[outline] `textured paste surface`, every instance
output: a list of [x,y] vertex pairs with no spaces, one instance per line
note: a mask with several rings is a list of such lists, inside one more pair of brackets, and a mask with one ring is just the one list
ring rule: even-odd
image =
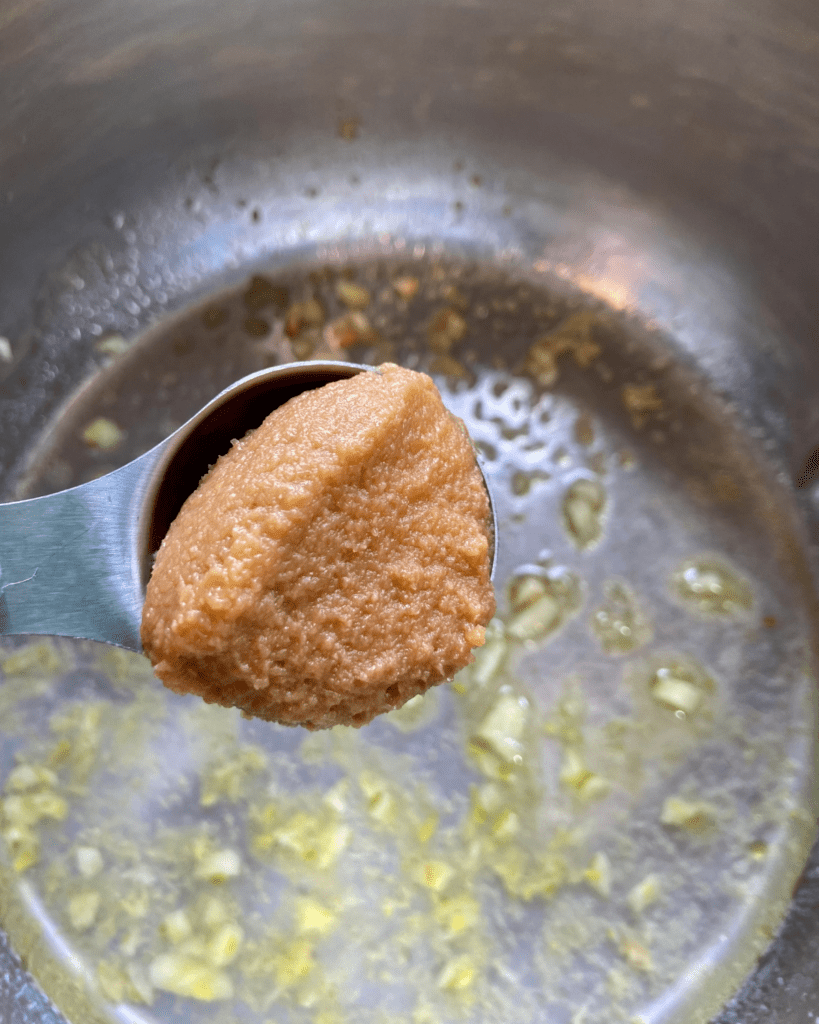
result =
[[147,592],[142,624],[142,642],[159,678],[171,689],[237,708],[254,716],[315,729],[341,724],[361,725],[448,678],[472,660],[471,649],[484,643],[484,627],[496,609],[490,578],[488,499],[466,431],[446,410],[430,377],[386,363],[378,373],[368,372],[302,394],[286,403],[218,460],[183,507],[160,547]]

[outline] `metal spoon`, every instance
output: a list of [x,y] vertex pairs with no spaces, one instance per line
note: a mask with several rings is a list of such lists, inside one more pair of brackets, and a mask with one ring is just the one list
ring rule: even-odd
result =
[[[330,360],[279,365],[247,376],[225,389],[174,433],[145,454],[117,470],[91,482],[51,495],[0,505],[0,634],[46,634],[103,641],[141,653],[140,627],[143,604],[153,556],[176,514],[212,463],[251,428],[258,426],[271,411],[301,392],[375,368]],[[492,574],[495,568],[497,523],[490,493]]]

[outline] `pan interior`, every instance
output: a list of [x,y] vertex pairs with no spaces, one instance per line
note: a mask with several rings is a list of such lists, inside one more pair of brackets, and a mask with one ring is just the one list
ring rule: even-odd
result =
[[809,644],[813,628],[796,521],[787,496],[730,407],[715,397],[702,365],[652,317],[628,307],[614,286],[584,290],[558,271],[468,246],[383,235],[375,243],[306,247],[177,312],[130,341],[111,329],[94,340],[100,368],[45,430],[17,487],[19,495],[52,492],[111,470],[153,446],[230,381],[271,363],[315,357],[398,363],[430,372],[478,446],[499,521],[498,616],[474,665],[452,682],[365,728],[310,735],[261,723],[164,691],[141,658],[92,644],[31,639],[3,642],[2,663],[5,927],[64,1011],[124,1021],[341,1022],[536,1021],[689,1020],[709,1017],[745,974],[779,923],[812,839],[814,680]]

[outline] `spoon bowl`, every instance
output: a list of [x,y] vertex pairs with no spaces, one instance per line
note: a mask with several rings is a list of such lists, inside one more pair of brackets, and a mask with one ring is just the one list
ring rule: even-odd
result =
[[[154,555],[183,504],[218,457],[228,451],[232,442],[260,424],[271,412],[299,393],[376,368],[364,365],[332,361],[311,361],[278,365],[244,377],[225,389],[165,440],[132,462],[95,480],[55,494],[0,505],[0,634],[43,634],[104,641],[141,654],[140,627],[144,600]],[[497,524],[491,494],[481,469],[490,504],[490,551],[492,576],[495,568]]]

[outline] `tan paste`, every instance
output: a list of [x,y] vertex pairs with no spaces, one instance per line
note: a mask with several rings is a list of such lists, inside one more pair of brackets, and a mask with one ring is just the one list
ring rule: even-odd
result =
[[142,623],[143,646],[165,686],[269,720],[316,729],[342,724],[361,725],[448,678],[472,660],[471,649],[484,643],[484,627],[496,609],[490,578],[488,499],[466,430],[447,411],[430,377],[387,363],[378,369],[304,393],[284,404],[217,461],[182,508],[160,547],[147,591]]

